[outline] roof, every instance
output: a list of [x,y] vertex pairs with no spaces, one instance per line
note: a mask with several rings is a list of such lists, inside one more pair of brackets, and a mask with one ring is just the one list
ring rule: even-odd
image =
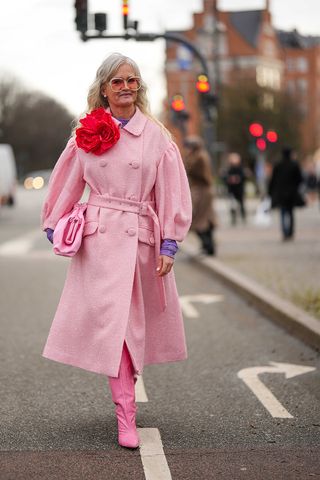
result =
[[252,10],[248,11],[234,11],[228,12],[231,23],[233,26],[248,43],[253,46],[256,47],[262,19],[262,10]]
[[293,31],[288,31],[278,30],[277,33],[280,44],[284,47],[291,48],[297,48],[303,49],[310,48],[316,45],[320,45],[320,36],[313,36],[309,35],[307,36],[300,34],[295,28]]

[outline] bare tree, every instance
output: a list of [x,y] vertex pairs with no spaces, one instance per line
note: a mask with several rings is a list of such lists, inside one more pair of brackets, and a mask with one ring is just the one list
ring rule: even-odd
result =
[[44,93],[36,91],[30,91],[21,86],[17,80],[5,78],[0,81],[0,139],[2,143],[8,143],[12,145],[16,157],[18,173],[20,177],[24,176],[28,171],[40,169],[52,168],[62,150],[71,131],[71,123],[73,118],[66,108],[54,99]]
[[219,139],[227,144],[229,149],[239,152],[245,161],[249,165],[254,161],[255,153],[254,139],[249,132],[249,125],[254,122],[261,123],[265,129],[274,129],[278,134],[279,139],[277,143],[268,145],[267,152],[268,159],[272,161],[278,155],[279,151],[284,144],[291,146],[299,151],[301,148],[301,115],[298,110],[292,99],[282,92],[269,91],[258,87],[254,82],[244,81],[234,86],[227,86],[223,87],[219,109],[219,119],[218,123]]

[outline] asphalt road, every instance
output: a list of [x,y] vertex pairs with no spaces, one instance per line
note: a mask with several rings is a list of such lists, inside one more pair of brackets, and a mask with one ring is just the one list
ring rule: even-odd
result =
[[[195,267],[181,254],[176,262],[175,273],[184,308],[189,357],[187,361],[146,367],[142,377],[149,402],[139,403],[137,423],[141,429],[159,429],[165,457],[173,480],[236,480],[240,479],[277,480],[320,478],[320,358],[318,353],[283,331],[211,276]],[[54,479],[133,480],[146,479],[139,450],[129,451],[117,446],[115,417],[106,379],[101,376],[43,359],[41,353],[62,288],[68,261],[54,256],[41,232],[37,232],[41,192],[19,192],[19,205],[12,211],[4,210],[0,213],[0,316],[1,334],[0,357],[1,380],[0,427],[0,480]],[[283,366],[269,363],[291,364],[314,368],[308,372],[286,378]],[[268,409],[275,399],[279,410],[286,411],[290,418],[273,417]],[[266,366],[255,376],[255,370],[247,370],[244,374],[253,390],[237,375],[240,370]],[[146,480],[168,480],[159,474]]]

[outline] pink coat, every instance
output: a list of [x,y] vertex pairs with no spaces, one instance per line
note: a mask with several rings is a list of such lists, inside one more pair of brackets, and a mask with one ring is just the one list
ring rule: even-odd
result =
[[161,279],[156,274],[156,264],[161,239],[167,238],[182,241],[191,225],[191,198],[185,170],[177,146],[164,134],[159,126],[137,109],[131,120],[120,132],[120,140],[110,150],[99,156],[85,152],[76,146],[75,139],[71,138],[53,170],[42,212],[42,229],[55,228],[57,222],[81,197],[86,183],[91,191],[87,210],[83,241],[80,249],[70,263],[65,284],[43,353],[46,358],[110,376],[117,376],[124,340],[128,347],[137,373],[142,374],[143,365],[181,360],[186,358],[186,347],[183,323],[173,271]]

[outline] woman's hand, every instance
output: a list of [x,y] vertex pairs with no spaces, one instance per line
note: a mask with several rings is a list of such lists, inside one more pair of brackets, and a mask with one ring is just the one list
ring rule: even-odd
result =
[[159,257],[157,269],[157,272],[159,276],[163,276],[167,274],[171,271],[174,261],[174,259],[166,255],[160,255]]

